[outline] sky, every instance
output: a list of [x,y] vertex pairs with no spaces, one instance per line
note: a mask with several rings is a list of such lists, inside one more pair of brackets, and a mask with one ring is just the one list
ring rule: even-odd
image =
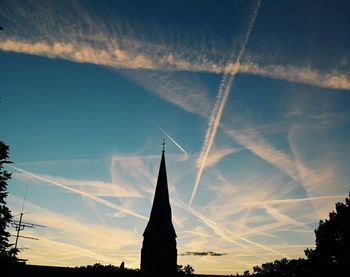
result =
[[336,203],[345,199],[350,189],[350,64],[349,1],[341,1],[147,1],[32,1],[0,0],[0,23],[4,28],[0,33],[0,139],[10,146],[10,158],[13,163],[6,168],[13,173],[8,185],[7,203],[17,220],[22,209],[27,185],[28,189],[23,211],[24,221],[47,226],[25,229],[21,235],[36,237],[40,240],[19,239],[20,258],[28,259],[29,264],[76,266],[98,263],[118,265],[125,260],[126,267],[139,268],[143,232],[150,213],[162,150],[161,141],[166,138],[166,160],[173,221],[177,236],[178,264],[191,264],[197,273],[218,274],[235,274],[275,259],[304,257],[304,249],[314,247],[314,231],[320,219],[325,219]]

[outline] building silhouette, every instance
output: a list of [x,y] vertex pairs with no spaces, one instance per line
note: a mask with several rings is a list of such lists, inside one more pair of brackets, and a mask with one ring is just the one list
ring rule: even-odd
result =
[[143,234],[143,243],[141,253],[141,271],[147,275],[151,275],[155,276],[159,275],[166,276],[176,274],[177,262],[176,234],[172,222],[171,208],[169,198],[167,178],[165,159],[164,148],[165,143],[163,141],[163,148],[160,165],[153,204],[148,224],[147,225]]

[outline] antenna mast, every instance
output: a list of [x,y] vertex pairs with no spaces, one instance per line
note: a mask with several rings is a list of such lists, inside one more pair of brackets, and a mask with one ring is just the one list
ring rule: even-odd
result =
[[43,227],[47,227],[45,226],[31,223],[23,222],[22,220],[24,212],[24,208],[27,196],[28,188],[28,183],[27,183],[24,197],[19,221],[15,220],[12,220],[11,223],[17,232],[16,235],[16,239],[14,249],[14,254],[15,256],[18,251],[18,246],[17,248],[19,238],[21,237],[22,238],[36,240],[40,240],[37,238],[25,236],[20,236],[20,232],[24,230],[24,228],[29,227],[27,228]]

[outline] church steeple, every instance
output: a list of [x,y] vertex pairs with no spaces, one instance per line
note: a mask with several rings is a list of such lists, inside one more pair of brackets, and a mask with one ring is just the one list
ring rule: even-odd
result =
[[141,252],[141,271],[145,273],[154,274],[172,274],[176,272],[177,259],[176,238],[176,234],[172,222],[171,208],[169,198],[164,147],[165,143],[163,140],[163,147],[160,165],[156,187],[150,218],[143,234],[144,239],[143,242],[143,246]]

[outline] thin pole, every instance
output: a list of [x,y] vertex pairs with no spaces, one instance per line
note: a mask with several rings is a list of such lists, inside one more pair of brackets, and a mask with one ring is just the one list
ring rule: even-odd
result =
[[14,250],[15,248],[15,253],[16,253],[18,249],[17,248],[19,237],[19,233],[25,228],[22,228],[22,219],[23,215],[24,207],[26,200],[28,188],[28,184],[27,182],[25,193],[23,202],[21,211],[20,216],[19,224],[18,225],[16,229],[17,232],[15,244]]
[[20,218],[18,227],[16,228],[17,230],[16,240],[14,250],[15,248],[15,254],[17,251],[16,252],[17,248],[17,247],[19,236],[19,234],[21,230],[21,226],[23,214],[23,212],[20,213]]

